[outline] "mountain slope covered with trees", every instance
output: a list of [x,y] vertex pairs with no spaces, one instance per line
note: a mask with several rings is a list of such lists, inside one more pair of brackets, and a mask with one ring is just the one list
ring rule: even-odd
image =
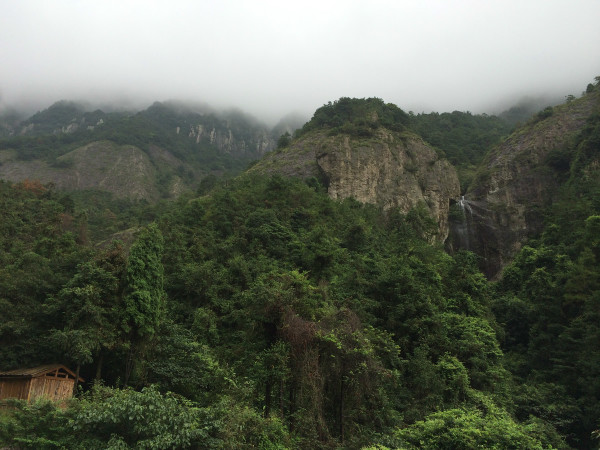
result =
[[[0,369],[5,370],[59,361],[75,369],[86,380],[66,409],[46,402],[8,402],[12,409],[0,410],[0,444],[20,448],[445,448],[595,448],[600,425],[599,283],[600,234],[598,114],[592,114],[570,142],[553,203],[545,206],[540,234],[530,236],[498,281],[490,281],[479,271],[480,257],[468,251],[446,252],[443,243],[430,239],[440,230],[423,203],[407,209],[358,202],[355,198],[332,199],[319,179],[247,172],[233,179],[212,179],[168,202],[147,203],[107,198],[96,192],[96,205],[87,205],[77,192],[67,193],[34,181],[0,182],[0,310]],[[342,101],[347,111],[340,116],[332,103],[287,143],[291,147],[311,133],[374,139],[381,121],[403,133],[420,120],[384,104],[370,122],[358,108],[365,102]],[[499,135],[484,130],[497,119],[487,119],[478,132],[495,142]]]

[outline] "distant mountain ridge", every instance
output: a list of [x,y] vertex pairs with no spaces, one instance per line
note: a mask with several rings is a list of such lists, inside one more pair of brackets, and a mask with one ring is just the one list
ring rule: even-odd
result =
[[[206,108],[200,113],[192,107],[174,102],[156,102],[148,108],[136,113],[120,112],[86,111],[84,107],[73,102],[60,101],[24,120],[5,121],[0,142],[0,177],[12,181],[21,181],[26,178],[49,182],[63,189],[95,189],[106,190],[120,197],[154,200],[158,198],[171,197],[185,190],[194,189],[201,179],[208,174],[228,172],[239,173],[251,161],[259,158],[274,147],[277,139],[268,127],[252,117],[240,111],[232,110],[219,113]],[[86,168],[87,161],[93,161],[94,171],[119,173],[131,180],[136,180],[136,187],[123,188],[122,183],[110,183],[104,178],[92,174],[91,168]],[[133,159],[126,157],[114,159],[117,147],[137,156]],[[75,181],[82,171],[89,174],[85,183]],[[85,160],[72,156],[86,154]],[[160,161],[155,157],[162,154]]]
[[[202,141],[215,145],[222,151],[229,152],[262,154],[273,146],[274,140],[268,127],[251,116],[236,110],[232,110],[220,113],[209,109],[199,112],[188,106],[175,102],[156,102],[146,109],[135,113],[127,112],[112,112],[106,113],[101,110],[87,111],[82,105],[68,101],[58,101],[48,108],[33,115],[29,118],[5,127],[4,137],[70,134],[78,133],[80,138],[85,138],[85,132],[100,132],[105,135],[111,134],[115,135],[127,131],[134,137],[146,128],[152,128],[149,134],[153,137],[172,138],[176,135],[187,136],[194,139],[198,145]],[[128,129],[129,124],[135,126]]]

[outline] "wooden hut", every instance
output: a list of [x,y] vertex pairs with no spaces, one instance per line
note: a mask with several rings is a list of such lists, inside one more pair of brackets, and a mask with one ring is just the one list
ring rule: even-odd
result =
[[[50,365],[45,365],[27,369],[20,369],[9,371],[0,371],[0,400],[10,398],[14,398],[32,401],[39,398],[43,398],[54,401],[63,401],[72,397],[76,376],[73,372],[63,365],[55,364]],[[84,381],[80,376],[79,381]]]

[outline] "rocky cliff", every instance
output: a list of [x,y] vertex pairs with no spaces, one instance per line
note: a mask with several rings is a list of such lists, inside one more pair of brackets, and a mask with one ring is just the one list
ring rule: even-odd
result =
[[[226,120],[220,128],[213,125],[209,126],[199,123],[188,126],[187,136],[197,144],[203,142],[214,146],[223,153],[241,155],[251,155],[260,156],[274,148],[274,140],[266,130],[255,130],[245,137],[241,136],[232,129]],[[181,125],[175,128],[176,134],[183,133]]]
[[458,179],[454,168],[416,135],[408,132],[396,132],[379,126],[370,137],[357,137],[342,133],[333,136],[326,130],[310,132],[293,141],[289,147],[267,154],[252,170],[265,173],[280,173],[288,176],[317,177],[326,186],[330,197],[336,199],[354,198],[361,202],[379,205],[384,209],[397,207],[406,212],[420,203],[425,205],[439,225],[437,240],[443,242],[448,234],[448,213],[450,200],[458,198],[460,190]]
[[454,245],[460,247],[467,246],[483,258],[483,268],[487,275],[493,278],[498,276],[503,266],[510,261],[526,239],[542,230],[544,209],[551,204],[565,172],[569,171],[568,155],[576,137],[585,125],[588,119],[599,107],[599,92],[594,92],[565,104],[543,110],[501,144],[491,151],[480,168],[477,176],[462,202],[454,208],[461,207],[467,223],[468,237],[460,237],[460,226],[455,227]]

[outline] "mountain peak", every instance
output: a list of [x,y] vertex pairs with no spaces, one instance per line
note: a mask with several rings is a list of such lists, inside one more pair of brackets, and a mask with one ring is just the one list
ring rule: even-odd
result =
[[404,213],[420,205],[424,206],[439,226],[438,241],[443,242],[448,234],[447,218],[450,200],[458,197],[460,188],[456,172],[447,160],[418,136],[406,129],[403,120],[408,118],[402,110],[394,105],[386,104],[381,99],[355,99],[343,98],[318,109],[312,119],[304,126],[287,147],[270,153],[250,170],[262,173],[275,173],[303,178],[315,177],[325,185],[329,196],[334,199],[353,198],[363,203],[374,204],[384,209],[398,208]]
[[300,134],[316,129],[328,128],[331,134],[345,133],[356,136],[372,136],[377,128],[383,127],[393,131],[403,131],[408,123],[409,117],[402,109],[391,103],[385,103],[381,98],[355,98],[343,97],[338,100],[328,103],[317,109],[311,120],[302,127]]

